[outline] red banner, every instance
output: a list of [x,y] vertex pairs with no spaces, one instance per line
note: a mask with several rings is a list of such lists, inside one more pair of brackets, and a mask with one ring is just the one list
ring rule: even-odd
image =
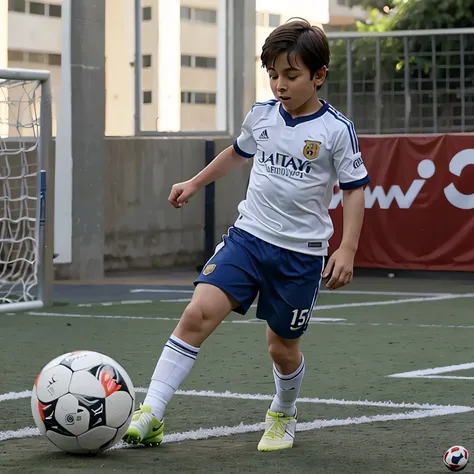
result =
[[[456,271],[474,271],[474,135],[451,135],[413,136],[360,137],[360,148],[372,182],[365,189],[366,210],[363,229],[356,259],[356,267],[398,269]],[[335,233],[330,243],[332,251],[338,247],[342,233],[342,191],[337,190],[331,204],[331,214],[335,227]]]

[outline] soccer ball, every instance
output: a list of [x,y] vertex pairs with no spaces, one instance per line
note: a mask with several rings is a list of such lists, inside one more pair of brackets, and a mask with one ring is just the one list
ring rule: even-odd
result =
[[444,463],[449,470],[454,471],[460,471],[464,469],[467,465],[469,461],[469,454],[467,450],[462,446],[453,446],[447,450],[443,457]]
[[93,454],[110,447],[120,440],[130,423],[135,405],[135,394],[132,382],[125,370],[116,362],[108,356],[96,352],[86,351],[76,351],[59,356],[46,365],[38,375],[34,384],[31,401],[32,414],[39,431],[44,435],[57,447],[66,452],[80,454]]

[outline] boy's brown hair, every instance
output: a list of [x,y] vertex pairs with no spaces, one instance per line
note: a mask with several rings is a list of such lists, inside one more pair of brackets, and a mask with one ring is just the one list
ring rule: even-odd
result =
[[263,45],[261,57],[262,67],[269,68],[273,67],[275,61],[278,56],[283,53],[287,53],[289,64],[293,66],[292,61],[294,55],[298,55],[310,71],[312,80],[315,73],[324,66],[329,67],[330,57],[330,50],[328,41],[324,32],[318,26],[312,26],[306,19],[292,19],[275,29],[268,37]]

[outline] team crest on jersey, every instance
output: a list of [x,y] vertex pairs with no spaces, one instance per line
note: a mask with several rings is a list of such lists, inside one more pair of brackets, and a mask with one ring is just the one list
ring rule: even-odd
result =
[[321,143],[322,142],[317,141],[305,140],[305,145],[303,151],[303,155],[309,160],[313,160],[317,158],[319,154]]
[[208,264],[203,271],[203,275],[207,275],[206,276],[210,274],[215,270],[216,266],[215,264]]

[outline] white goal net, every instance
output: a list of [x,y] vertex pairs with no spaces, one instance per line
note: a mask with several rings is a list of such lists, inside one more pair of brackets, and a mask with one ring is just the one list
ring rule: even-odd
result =
[[51,100],[49,90],[49,74],[45,71],[11,70],[0,70],[0,312],[40,307],[45,304],[46,294],[45,268],[47,263],[45,259],[46,237],[46,192],[49,143],[51,139]]

